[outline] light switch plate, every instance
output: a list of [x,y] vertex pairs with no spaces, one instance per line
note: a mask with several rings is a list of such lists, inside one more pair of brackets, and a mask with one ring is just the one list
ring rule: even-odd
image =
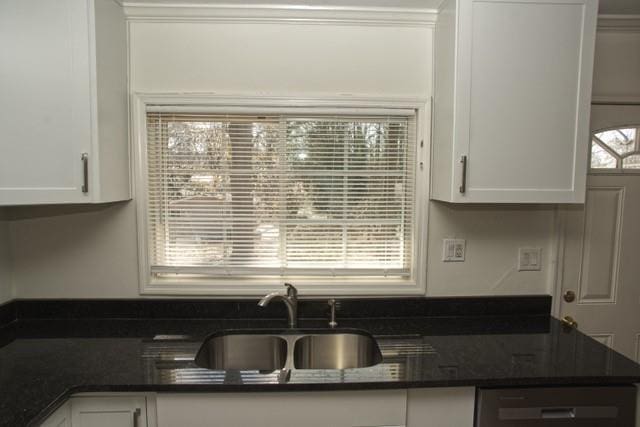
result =
[[463,262],[465,259],[466,241],[463,239],[443,239],[443,256],[442,260],[445,262]]
[[542,248],[519,248],[518,257],[518,271],[540,271],[542,262],[541,255]]

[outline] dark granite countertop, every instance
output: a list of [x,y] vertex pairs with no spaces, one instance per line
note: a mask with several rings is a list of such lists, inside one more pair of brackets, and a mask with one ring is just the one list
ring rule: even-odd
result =
[[[15,320],[0,330],[0,425],[14,427],[37,424],[75,392],[103,392],[158,391],[184,392],[322,390],[463,386],[592,385],[640,383],[640,366],[575,330],[567,329],[557,320],[547,315],[519,315],[447,317],[359,318],[340,320],[340,327],[363,329],[376,336],[383,355],[383,363],[369,368],[338,370],[292,370],[289,379],[275,373],[209,371],[195,366],[193,359],[204,337],[213,332],[225,329],[246,329],[283,328],[287,325],[284,319],[77,319],[26,318]],[[326,320],[302,320],[300,328],[324,328]]]

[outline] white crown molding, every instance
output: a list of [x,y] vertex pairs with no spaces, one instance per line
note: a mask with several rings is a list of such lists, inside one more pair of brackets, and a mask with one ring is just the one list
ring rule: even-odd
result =
[[640,15],[599,15],[597,27],[598,31],[627,32],[640,32]]
[[132,2],[123,1],[125,14],[129,21],[190,22],[243,22],[266,23],[345,24],[427,27],[434,26],[437,16],[437,10],[433,9],[369,7],[314,6],[270,5],[192,4],[182,3]]
[[[297,23],[318,24],[328,23],[339,24],[381,25],[398,26],[434,26],[438,15],[437,9],[423,8],[332,6],[249,4],[199,3],[166,2],[113,0],[123,5],[128,21],[205,22],[215,21],[220,22]],[[598,16],[598,31],[640,32],[640,15],[615,15],[603,14]]]

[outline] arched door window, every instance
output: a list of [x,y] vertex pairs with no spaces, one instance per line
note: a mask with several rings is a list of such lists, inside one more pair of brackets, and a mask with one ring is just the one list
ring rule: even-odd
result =
[[640,125],[630,126],[603,129],[592,133],[590,163],[590,167],[592,171],[621,172],[640,172]]

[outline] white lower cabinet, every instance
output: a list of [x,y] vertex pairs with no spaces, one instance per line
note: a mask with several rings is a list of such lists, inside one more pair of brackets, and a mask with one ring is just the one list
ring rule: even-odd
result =
[[85,395],[72,398],[45,421],[42,427],[289,427],[472,427],[474,418],[475,390],[472,386],[452,388],[308,392],[199,393],[166,393],[134,395]]
[[158,427],[246,427],[250,426],[271,427],[395,427],[406,426],[406,390],[382,390],[378,391],[287,392],[228,393],[188,394],[157,394],[157,415]]
[[152,395],[86,395],[73,397],[49,417],[41,426],[46,427],[155,427],[155,402]]
[[158,427],[245,427],[249,426],[272,427],[442,427],[473,427],[476,388],[470,387],[399,390],[259,393],[181,394],[157,394],[157,417]]
[[475,400],[475,387],[456,387],[454,388],[441,388],[409,389],[407,403],[407,427],[472,427],[474,422]]
[[132,396],[130,397],[79,397],[71,399],[71,427],[149,427],[147,420],[147,409],[146,398],[143,396]]
[[59,408],[51,415],[45,421],[40,427],[71,427],[71,406],[70,402],[66,402],[64,405]]

